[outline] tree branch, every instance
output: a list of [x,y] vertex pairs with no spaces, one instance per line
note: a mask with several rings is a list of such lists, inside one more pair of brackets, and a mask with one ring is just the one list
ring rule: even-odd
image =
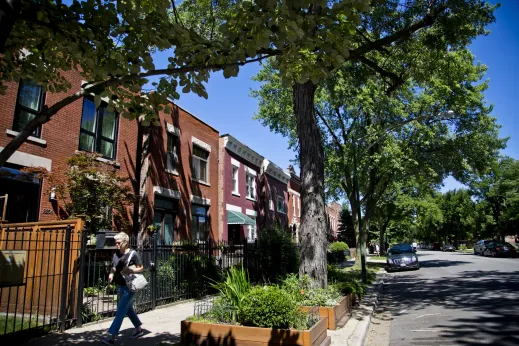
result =
[[108,87],[116,85],[121,85],[122,83],[142,79],[150,76],[163,75],[169,75],[182,74],[190,72],[207,70],[212,69],[221,69],[232,66],[242,66],[254,62],[260,61],[271,56],[265,55],[257,58],[234,63],[222,64],[212,64],[204,66],[188,66],[184,67],[155,70],[113,78],[103,81],[91,83],[82,86],[82,90],[66,97],[50,107],[44,107],[41,112],[24,127],[9,143],[0,153],[0,167],[4,166],[7,161],[12,155],[27,139],[38,127],[47,122],[59,111],[66,106],[86,95],[95,94],[99,94]]
[[359,62],[360,61],[364,63],[368,66],[370,67],[382,76],[385,77],[390,78],[393,82],[387,92],[389,94],[405,83],[405,80],[399,76],[394,73],[384,69],[381,67],[375,62],[369,59],[364,56],[363,56],[359,58]]
[[318,116],[325,125],[330,133],[338,149],[342,156],[344,153],[344,151],[342,145],[339,140],[335,133],[333,131],[328,123],[316,107],[315,110],[315,111]]
[[347,60],[352,60],[357,59],[363,56],[367,53],[373,50],[377,50],[384,46],[390,45],[392,43],[402,38],[408,37],[415,32],[423,28],[430,26],[434,24],[439,15],[443,13],[446,9],[446,5],[443,3],[432,13],[429,7],[428,12],[423,19],[413,23],[407,27],[390,35],[380,39],[373,41],[371,41],[355,49],[350,51],[350,55],[348,56]]

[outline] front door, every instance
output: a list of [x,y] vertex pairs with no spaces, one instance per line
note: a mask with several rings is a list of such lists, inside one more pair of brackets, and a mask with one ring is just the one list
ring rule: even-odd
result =
[[237,244],[241,241],[242,226],[240,225],[228,225],[228,240],[230,243]]

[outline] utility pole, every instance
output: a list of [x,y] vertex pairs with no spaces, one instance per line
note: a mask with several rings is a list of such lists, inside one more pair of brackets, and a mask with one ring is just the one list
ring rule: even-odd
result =
[[354,177],[354,186],[357,203],[357,207],[356,209],[358,222],[359,232],[360,247],[361,265],[361,269],[362,279],[363,283],[367,283],[367,276],[366,263],[365,252],[364,233],[362,225],[362,219],[360,201],[360,195],[358,185],[357,159],[356,156],[357,148],[357,144],[358,143],[354,142],[353,151]]

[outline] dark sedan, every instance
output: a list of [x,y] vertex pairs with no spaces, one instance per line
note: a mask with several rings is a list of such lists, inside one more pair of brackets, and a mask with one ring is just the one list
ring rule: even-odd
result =
[[396,244],[391,247],[388,252],[386,266],[386,270],[389,272],[397,270],[418,269],[420,268],[418,258],[414,250],[410,244]]
[[442,251],[447,252],[454,252],[456,250],[454,246],[450,244],[444,244],[442,248]]
[[495,257],[499,256],[506,257],[515,257],[517,253],[517,252],[514,246],[506,242],[501,242],[493,241],[489,243],[483,251],[483,255],[486,256],[490,256]]

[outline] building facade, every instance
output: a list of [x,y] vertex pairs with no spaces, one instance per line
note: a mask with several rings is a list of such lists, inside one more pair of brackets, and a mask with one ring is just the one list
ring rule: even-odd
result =
[[269,160],[265,159],[263,163],[262,171],[266,175],[268,184],[266,191],[267,195],[270,196],[269,206],[267,216],[267,224],[273,224],[278,223],[281,228],[288,230],[289,225],[288,210],[288,184],[290,180],[290,175],[275,164]]
[[[84,97],[66,106],[33,133],[28,139],[11,157],[5,166],[0,169],[3,173],[0,177],[0,197],[8,194],[5,221],[12,222],[52,221],[60,218],[58,205],[51,195],[52,187],[46,179],[34,179],[26,181],[17,178],[20,174],[20,170],[26,167],[42,167],[51,172],[65,168],[67,159],[80,151],[97,152],[102,156],[99,160],[113,166],[121,177],[133,179],[135,176],[134,167],[137,142],[137,122],[120,117],[102,106],[96,109],[92,98]],[[4,148],[44,106],[51,106],[65,97],[81,90],[82,78],[76,71],[63,71],[62,74],[72,85],[71,89],[65,93],[44,92],[41,87],[29,80],[23,80],[18,83],[7,82],[7,93],[0,96],[0,151]],[[131,208],[127,211],[131,214]]]
[[219,216],[219,226],[221,239],[235,243],[241,241],[246,238],[250,241],[254,241],[257,237],[257,230],[256,219],[258,215],[259,206],[258,201],[258,179],[261,173],[261,167],[265,158],[230,135],[227,134],[220,137],[220,190],[221,200]]
[[287,189],[288,195],[288,213],[289,227],[292,233],[293,238],[296,243],[299,243],[299,229],[301,221],[301,181],[298,175],[296,175],[295,171],[292,165],[290,165],[287,170],[287,173],[290,174],[290,178]]
[[342,206],[337,202],[330,202],[326,207],[326,209],[330,224],[329,227],[329,234],[335,239],[337,239],[340,225],[341,221],[340,217],[341,213]]
[[141,231],[145,231],[149,224],[148,230],[153,229],[165,244],[170,244],[176,241],[188,239],[193,241],[218,240],[218,168],[219,136],[218,131],[175,104],[171,104],[173,111],[169,114],[160,111],[160,126],[151,126],[143,136],[143,159],[140,188],[140,215]]

